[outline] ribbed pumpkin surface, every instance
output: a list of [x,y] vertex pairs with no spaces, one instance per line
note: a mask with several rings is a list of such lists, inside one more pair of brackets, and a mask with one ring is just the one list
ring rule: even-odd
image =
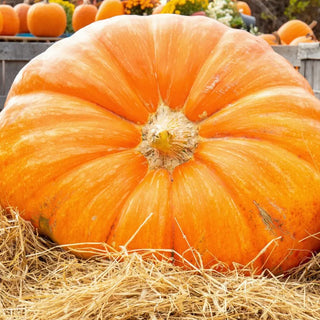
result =
[[194,263],[197,256],[191,248],[199,252],[206,267],[220,260],[232,267],[233,262],[246,264],[256,257],[254,267],[280,272],[296,265],[320,247],[320,239],[310,236],[320,231],[320,102],[314,96],[306,80],[297,72],[263,40],[242,31],[230,29],[209,18],[160,14],[148,17],[122,16],[97,22],[58,42],[28,64],[18,75],[10,91],[6,105],[0,116],[0,204],[18,208],[22,216],[58,243],[106,242],[117,249],[125,245],[129,249],[158,248],[173,250],[176,264],[180,262],[179,253]]

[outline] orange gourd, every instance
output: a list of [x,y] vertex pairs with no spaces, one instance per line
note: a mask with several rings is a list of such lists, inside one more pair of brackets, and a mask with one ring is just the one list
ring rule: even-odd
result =
[[0,34],[3,35],[12,36],[16,35],[19,31],[19,19],[17,14],[11,5],[1,4],[0,7],[0,12],[2,15],[3,24],[2,30]]
[[246,15],[251,15],[251,9],[247,2],[241,1],[236,1],[236,4],[238,11]]
[[80,5],[75,8],[72,18],[72,22],[73,30],[76,31],[86,26],[95,21],[95,17],[98,9],[87,0]]
[[261,34],[257,36],[260,38],[261,38],[267,42],[268,44],[273,45],[280,45],[281,43],[281,41],[279,35],[278,36],[277,32],[275,32],[271,34]]
[[296,38],[290,42],[290,45],[298,45],[300,43],[313,43],[318,42],[314,35],[309,35],[309,34],[305,36],[301,36]]
[[116,16],[125,14],[124,13],[124,7],[121,1],[119,0],[104,0],[99,7],[95,19],[96,21],[101,20],[107,19]]
[[67,23],[67,19],[66,14],[62,6],[56,3],[50,3],[46,0],[45,1],[36,3],[32,5],[28,12],[27,19],[28,26],[30,31],[34,36],[43,37],[57,37],[61,36],[64,32],[66,28]]
[[27,17],[28,11],[30,8],[30,3],[29,5],[26,1],[25,3],[20,3],[14,6],[14,10],[15,10],[19,18],[19,33],[29,33],[29,30],[27,22]]
[[304,22],[300,20],[290,20],[282,25],[277,32],[284,43],[289,44],[296,38],[302,36],[310,35],[314,35],[313,31],[312,30],[313,24],[310,26]]
[[195,265],[201,256],[204,268],[212,266],[219,260],[231,268],[234,262],[244,264],[251,262],[257,273],[266,268],[278,273],[295,266],[320,249],[320,238],[309,236],[320,232],[320,102],[314,95],[307,81],[263,40],[242,30],[231,29],[213,19],[162,14],[146,16],[122,16],[93,23],[73,35],[54,44],[20,71],[11,88],[4,109],[0,114],[0,205],[16,207],[24,219],[30,220],[38,230],[60,244],[95,243],[98,249],[105,250],[101,242],[105,242],[117,250],[163,249],[178,264],[182,263],[181,255]]

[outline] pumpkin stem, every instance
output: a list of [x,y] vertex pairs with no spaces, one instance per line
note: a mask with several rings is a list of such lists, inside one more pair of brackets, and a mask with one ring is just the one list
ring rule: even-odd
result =
[[156,112],[150,117],[149,121],[142,129],[142,141],[138,148],[138,149],[148,160],[150,169],[160,168],[164,168],[171,172],[172,172],[175,167],[191,159],[198,143],[198,129],[196,125],[185,117],[185,115],[180,111],[174,111],[164,105],[160,105]]
[[310,29],[314,29],[317,24],[317,22],[318,21],[314,20],[309,24]]
[[276,31],[272,33],[274,35],[276,43],[279,44],[281,44],[281,40],[279,35],[277,31]]
[[172,135],[168,130],[164,130],[153,136],[153,140],[151,143],[152,146],[156,148],[161,152],[167,153],[169,154],[170,152],[172,140]]

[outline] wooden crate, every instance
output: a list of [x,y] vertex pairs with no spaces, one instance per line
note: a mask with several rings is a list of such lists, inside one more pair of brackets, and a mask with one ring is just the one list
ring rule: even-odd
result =
[[[0,37],[0,110],[3,108],[6,98],[8,92],[11,86],[14,79],[21,68],[33,58],[44,51],[50,46],[52,45],[53,41],[46,41],[42,38],[40,43],[36,38],[32,38],[32,41],[13,41],[6,41],[7,37]],[[16,38],[11,37],[11,40]]]
[[313,89],[316,96],[320,99],[320,43],[302,43],[297,46],[273,46],[274,51],[286,58],[308,81]]

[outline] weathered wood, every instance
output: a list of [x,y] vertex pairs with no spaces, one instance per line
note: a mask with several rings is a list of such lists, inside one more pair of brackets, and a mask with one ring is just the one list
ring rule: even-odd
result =
[[32,59],[43,52],[53,44],[53,42],[0,42],[0,110],[3,108],[6,97],[15,78],[18,73],[22,68],[26,64]]
[[39,42],[40,43],[35,42],[29,43],[31,42],[0,42],[0,60],[10,61],[8,60],[17,61],[28,61],[32,59],[32,58],[46,50],[53,43]]
[[315,96],[320,99],[320,45],[317,41],[317,43],[302,43],[296,46],[273,46],[273,50],[288,60],[293,66],[298,68],[299,72],[306,78],[313,89]]
[[301,61],[298,57],[298,47],[296,46],[292,46],[276,45],[278,46],[273,46],[273,50],[285,58],[295,67],[300,67],[301,65]]
[[59,37],[36,37],[31,35],[29,36],[0,36],[0,41],[20,42],[51,42],[61,40],[61,38]]

